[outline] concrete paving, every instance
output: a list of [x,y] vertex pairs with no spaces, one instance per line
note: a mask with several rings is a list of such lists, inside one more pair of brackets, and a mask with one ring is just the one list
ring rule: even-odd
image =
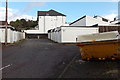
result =
[[81,60],[79,52],[79,48],[76,45],[72,44],[63,44],[55,43],[47,39],[28,39],[30,40],[25,40],[21,42],[14,45],[9,46],[5,47],[3,45],[3,67],[5,67],[3,70],[3,78],[59,78],[76,78],[89,79],[94,78],[98,79],[99,78],[118,79],[119,77],[120,64],[119,61],[85,61]]

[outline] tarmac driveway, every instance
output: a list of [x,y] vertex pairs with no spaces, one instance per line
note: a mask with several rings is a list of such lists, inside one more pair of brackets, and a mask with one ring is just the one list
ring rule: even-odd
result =
[[111,79],[111,80],[115,79],[115,80],[119,78],[120,66],[120,61],[85,61],[81,60],[79,52],[79,48],[76,45],[72,44],[63,44],[55,43],[47,39],[29,39],[21,42],[14,44],[16,45],[6,46],[8,47],[3,46],[3,68],[4,66],[3,73],[3,78],[78,78],[83,79],[83,78],[88,80],[89,79],[98,79],[102,78],[107,79]]
[[76,46],[71,44],[72,45],[67,45],[55,43],[47,39],[29,39],[21,42],[14,44],[16,45],[6,46],[8,47],[3,46],[3,67],[7,67],[4,69],[3,70],[3,78],[57,78],[61,73],[65,67],[72,59],[76,54],[79,54],[79,50]]

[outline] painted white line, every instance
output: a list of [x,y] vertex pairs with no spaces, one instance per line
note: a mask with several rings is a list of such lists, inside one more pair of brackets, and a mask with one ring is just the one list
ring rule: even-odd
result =
[[13,64],[10,64],[1,68],[0,69],[1,70],[2,70],[6,68],[11,66]]

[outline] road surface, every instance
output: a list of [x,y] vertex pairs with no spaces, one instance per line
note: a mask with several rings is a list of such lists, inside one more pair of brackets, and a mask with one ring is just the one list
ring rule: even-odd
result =
[[28,39],[30,40],[26,40],[11,46],[3,47],[3,64],[2,66],[7,68],[4,68],[3,71],[3,78],[57,78],[61,73],[64,68],[69,62],[76,54],[79,54],[79,52],[78,48],[74,45],[67,45],[55,43],[47,39]]
[[63,44],[55,43],[47,39],[30,39],[8,46],[3,46],[3,70],[3,78],[82,78],[91,79],[96,78],[96,79],[100,78],[117,79],[119,78],[120,62],[120,61],[85,61],[81,60],[79,52],[79,48],[76,45],[72,44]]

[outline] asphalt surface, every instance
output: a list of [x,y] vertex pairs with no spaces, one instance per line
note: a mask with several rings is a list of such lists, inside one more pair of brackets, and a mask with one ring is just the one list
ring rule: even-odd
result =
[[120,70],[120,62],[118,61],[84,61],[80,59],[80,56],[77,56],[72,62],[71,64],[65,72],[61,77],[62,78],[74,78],[89,79],[96,79],[100,80],[98,79],[103,79],[107,80],[105,79],[111,80],[116,79],[114,80],[118,79],[116,80],[120,79],[120,72],[119,74]]
[[2,77],[5,78],[57,78],[62,72],[66,66],[72,59],[76,54],[79,54],[79,49],[75,46],[77,45],[71,45],[73,44],[68,45],[55,43],[47,39],[28,39],[30,40],[25,40],[21,42],[17,43],[13,45],[6,46],[3,46],[3,57],[2,66],[6,68],[3,69]]
[[[93,79],[97,79],[101,78],[106,79],[119,79],[120,65],[120,61],[85,61],[81,60],[79,52],[79,48],[76,45],[72,44],[63,44],[55,43],[47,39],[28,39],[30,40],[25,40],[16,44],[10,46],[4,47],[3,45],[3,67],[5,67],[4,69],[3,70],[3,78],[76,78],[87,79],[87,80],[92,78]],[[8,66],[6,67],[4,66]]]

